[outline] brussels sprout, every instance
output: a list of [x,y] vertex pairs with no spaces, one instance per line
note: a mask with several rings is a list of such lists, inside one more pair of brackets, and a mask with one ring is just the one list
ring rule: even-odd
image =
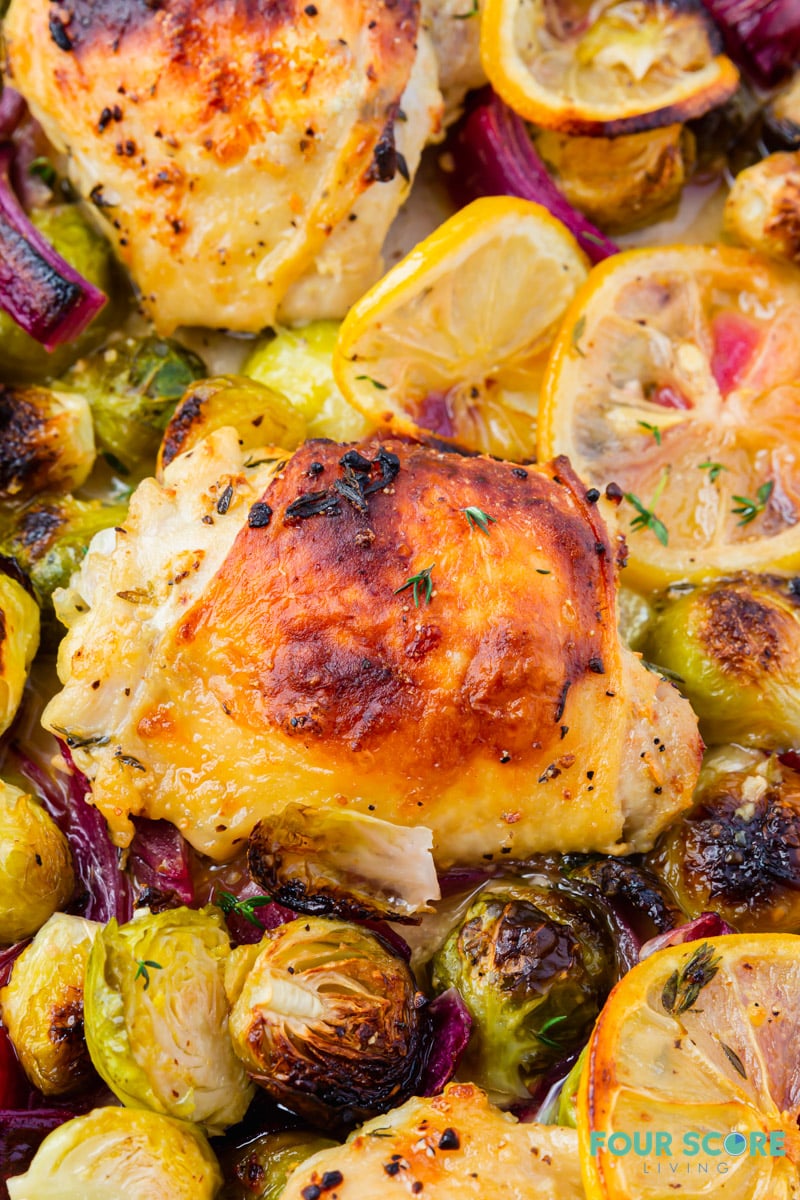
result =
[[704,763],[695,795],[695,805],[668,829],[649,856],[650,865],[670,884],[684,911],[691,919],[712,910],[741,931],[800,933],[800,774],[766,753],[731,746],[712,752]]
[[322,1150],[333,1148],[337,1143],[331,1139],[301,1130],[290,1130],[264,1134],[231,1156],[224,1164],[224,1171],[227,1182],[219,1200],[279,1200],[291,1173],[308,1158]]
[[65,838],[45,809],[32,798],[15,787],[0,781],[0,944],[9,944],[33,935],[59,909],[71,899],[75,884],[71,855]]
[[0,993],[0,1013],[21,1064],[31,1083],[46,1095],[62,1095],[79,1089],[91,1075],[92,1070],[83,1030],[83,999],[86,964],[93,940],[101,926],[97,923],[57,912],[43,925],[32,942],[15,961],[9,983]]
[[90,405],[98,444],[112,467],[125,476],[143,468],[150,471],[162,437],[176,404],[193,382],[204,377],[207,371],[201,358],[175,341],[152,336],[139,339],[125,338],[79,361],[62,381],[62,386],[85,395]]
[[245,377],[230,375],[202,381],[189,388],[167,426],[159,453],[158,464],[159,472],[177,456],[189,450],[207,435],[224,426],[233,426],[239,435],[240,443],[245,450],[275,446],[287,450],[294,450],[306,437],[306,427],[304,419],[285,397],[274,390]]
[[243,1118],[254,1090],[236,1057],[228,1035],[228,1013],[223,978],[230,947],[220,911],[210,905],[200,911],[177,907],[154,915],[141,908],[130,922],[121,926],[113,919],[95,941],[88,962],[85,1001],[85,1030],[91,1057],[96,1069],[126,1106],[140,1106],[198,1123],[214,1134]]
[[567,200],[605,231],[612,233],[624,232],[657,219],[663,215],[665,209],[677,201],[694,164],[694,138],[679,123],[658,129],[611,138],[571,136],[550,130],[536,129],[534,136],[536,148]]
[[9,728],[19,707],[29,669],[39,645],[40,629],[40,617],[39,608],[31,592],[29,583],[15,561],[0,555],[0,736]]
[[226,987],[232,1006],[230,1029],[236,1051],[249,1072],[275,1099],[317,1123],[344,1125],[399,1104],[410,1092],[420,1069],[421,1048],[420,1007],[424,1002],[405,963],[372,931],[338,921],[311,917],[294,920],[269,932],[259,944],[234,950],[226,974]]
[[110,1200],[125,1196],[131,1200],[215,1200],[223,1179],[216,1159],[203,1133],[186,1123],[143,1110],[104,1106],[59,1126],[44,1139],[26,1173],[7,1180],[10,1200]]
[[723,216],[723,230],[733,241],[776,259],[800,264],[800,150],[789,152],[775,153],[741,171],[736,177],[726,201]]
[[784,149],[800,149],[800,70],[794,76],[789,86],[782,90],[774,97],[765,114],[765,135],[775,146]]
[[[55,378],[68,368],[78,357],[100,343],[120,319],[122,304],[109,302],[81,336],[49,353],[34,339],[26,333],[4,312],[0,311],[0,377],[11,382],[41,382]],[[113,256],[110,245],[87,221],[77,205],[66,205],[37,210],[30,214],[33,223],[62,256],[84,277],[112,298],[123,290],[117,282]]]
[[492,884],[475,897],[432,961],[432,983],[437,992],[456,986],[473,1016],[473,1030],[463,1063],[465,1074],[498,1098],[525,1097],[532,1079],[586,1040],[612,981],[613,955],[607,936],[591,921],[588,909],[578,900],[537,884]]
[[79,487],[87,478],[95,461],[95,446],[89,406],[83,397],[38,387],[7,387],[0,387],[0,499],[29,499],[47,488],[66,491]]
[[355,920],[383,917],[402,922],[418,922],[416,914],[432,910],[427,902],[441,897],[432,852],[432,833],[424,827],[406,828],[359,813],[316,809],[296,803],[287,805],[276,817],[260,821],[251,835],[248,854],[249,870],[256,881],[280,903],[303,913],[336,915]]
[[335,381],[332,368],[332,357],[338,334],[339,322],[322,320],[313,322],[299,329],[278,329],[274,336],[260,343],[243,364],[242,373],[282,393],[307,422],[307,437],[329,437],[337,441],[355,441],[365,437],[373,427],[370,421],[350,405],[341,393]]
[[789,748],[800,742],[800,587],[798,581],[743,573],[737,577],[665,595],[644,645],[645,657],[672,673],[697,714],[703,739],[709,744],[741,743],[772,749]]
[[581,1052],[577,1060],[564,1081],[560,1091],[555,1123],[572,1128],[577,1128],[577,1095],[581,1079],[588,1054],[588,1045]]
[[652,610],[647,600],[637,592],[621,586],[618,592],[618,619],[620,635],[627,646],[637,651],[645,639],[649,623],[652,618]]
[[98,500],[78,500],[71,496],[44,495],[23,507],[6,513],[0,519],[0,551],[14,558],[33,583],[41,605],[42,641],[44,649],[53,650],[57,645],[64,631],[53,613],[52,595],[55,589],[68,586],[72,574],[81,564],[93,535],[103,529],[123,525],[127,512],[127,502],[109,502]]

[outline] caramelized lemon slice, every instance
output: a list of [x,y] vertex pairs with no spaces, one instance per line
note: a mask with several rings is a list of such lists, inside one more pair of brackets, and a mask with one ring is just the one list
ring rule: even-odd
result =
[[724,102],[737,87],[738,72],[721,50],[720,37],[700,3],[665,0],[624,0],[596,5],[583,0],[486,0],[481,23],[481,58],[494,89],[519,114],[541,126],[568,133],[611,136],[645,130],[693,118]]
[[567,306],[587,274],[587,261],[570,232],[541,206],[511,197],[480,198],[447,221],[371,289],[350,311],[341,328],[334,358],[334,372],[343,394],[376,424],[386,421],[410,432],[427,431],[475,450],[515,459],[533,455],[540,384],[553,338]]

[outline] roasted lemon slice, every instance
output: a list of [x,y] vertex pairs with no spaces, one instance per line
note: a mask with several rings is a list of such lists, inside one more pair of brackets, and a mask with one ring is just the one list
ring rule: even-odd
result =
[[737,87],[738,72],[721,50],[720,37],[701,4],[690,0],[625,0],[592,4],[585,0],[486,0],[481,22],[481,58],[494,89],[519,114],[541,126],[567,133],[610,136],[640,131],[696,117],[726,100]]
[[412,432],[426,430],[475,450],[517,460],[533,454],[539,392],[549,350],[566,307],[587,275],[587,261],[571,234],[540,205],[513,198],[495,197],[477,200],[448,220],[382,279],[350,311],[341,328],[334,358],[334,371],[341,390],[352,403],[374,422],[391,421],[395,427]]
[[630,971],[612,991],[594,1029],[579,1090],[577,1115],[582,1172],[588,1200],[664,1200],[668,1197],[722,1197],[726,1200],[786,1200],[800,1196],[800,1067],[797,1054],[800,1020],[800,938],[794,935],[759,934],[715,938],[660,950]]
[[753,254],[733,248],[671,247],[628,252],[608,260],[593,271],[566,314],[544,382],[539,427],[539,451],[543,458],[566,453],[581,478],[600,488],[614,481],[625,495],[619,511],[630,550],[630,580],[642,587],[745,570],[796,569],[800,564],[800,274]]

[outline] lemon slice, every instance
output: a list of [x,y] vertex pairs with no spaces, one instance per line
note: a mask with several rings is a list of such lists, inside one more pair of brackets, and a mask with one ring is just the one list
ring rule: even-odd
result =
[[390,421],[397,428],[411,432],[428,431],[478,451],[518,460],[533,454],[539,392],[549,350],[566,307],[587,275],[587,260],[567,229],[538,204],[507,197],[480,198],[448,220],[382,279],[350,311],[341,328],[334,356],[334,371],[341,390],[352,403],[375,423]]
[[758,934],[712,938],[659,951],[634,968],[612,991],[594,1029],[578,1094],[578,1133],[587,1200],[664,1200],[668,1197],[722,1197],[726,1200],[783,1200],[800,1195],[800,1063],[796,1052],[800,1030],[800,938],[794,935]]
[[594,270],[566,314],[544,382],[539,427],[539,454],[546,459],[563,452],[584,481],[601,488],[614,481],[626,495],[618,512],[630,549],[629,580],[643,587],[749,570],[794,569],[800,566],[800,278],[799,273],[742,250],[695,246],[636,250],[609,259]]
[[645,130],[696,117],[725,101],[737,87],[738,71],[721,50],[719,34],[700,4],[672,2],[668,0],[631,0],[593,5],[577,0],[486,0],[481,22],[481,59],[494,90],[519,114],[541,126],[567,133],[612,136]]

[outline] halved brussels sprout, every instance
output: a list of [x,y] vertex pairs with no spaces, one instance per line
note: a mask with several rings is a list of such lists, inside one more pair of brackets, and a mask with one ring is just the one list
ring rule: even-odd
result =
[[725,204],[723,220],[724,231],[733,240],[747,247],[777,259],[800,264],[800,150],[790,152],[775,153],[740,172],[736,177]]
[[226,1181],[220,1200],[279,1200],[291,1173],[308,1158],[322,1150],[333,1148],[337,1143],[331,1139],[300,1129],[263,1134],[223,1162]]
[[0,780],[0,944],[11,944],[34,934],[54,913],[68,902],[74,891],[75,881],[71,856],[66,839],[45,809],[30,796]]
[[95,444],[89,407],[84,397],[37,387],[6,387],[0,388],[0,500],[28,499],[47,489],[66,491],[79,487],[87,478],[95,461]]
[[9,1200],[119,1200],[215,1200],[223,1179],[215,1156],[202,1133],[189,1124],[144,1110],[103,1107],[60,1125],[44,1139],[26,1173],[7,1180]]
[[158,469],[160,473],[178,455],[187,451],[209,434],[225,426],[234,426],[244,450],[275,446],[287,450],[294,450],[306,437],[306,425],[302,416],[283,395],[249,378],[230,375],[201,381],[189,388],[167,425],[158,455]]
[[712,910],[741,931],[800,933],[800,774],[764,752],[729,746],[711,753],[704,762],[695,796],[695,805],[667,830],[648,857],[651,865],[669,884],[690,919]]
[[14,558],[32,582],[41,605],[42,644],[46,650],[54,650],[64,631],[54,615],[52,595],[56,588],[67,587],[73,572],[80,566],[93,536],[102,529],[123,525],[127,512],[127,501],[79,500],[69,495],[44,495],[24,506],[0,515],[0,551]]
[[307,437],[329,437],[337,441],[356,441],[366,436],[373,427],[369,420],[349,404],[338,387],[333,375],[332,358],[340,323],[321,319],[298,329],[279,328],[274,336],[264,341],[253,350],[242,367],[243,374],[281,393],[303,417],[307,426]]
[[243,1118],[254,1091],[233,1050],[228,1033],[228,1011],[223,980],[230,947],[221,912],[210,905],[199,911],[181,907],[156,914],[140,908],[131,921],[121,926],[113,919],[95,940],[88,962],[85,998],[85,1026],[90,1055],[97,1070],[124,1104],[134,1107],[142,1106],[203,1125],[211,1133],[218,1133]]
[[698,715],[702,737],[709,744],[742,743],[768,749],[787,749],[800,743],[800,582],[783,578],[744,573],[734,578],[668,593],[662,598],[644,645],[645,658],[670,672]]
[[658,129],[611,138],[572,136],[538,128],[533,135],[536,148],[567,200],[603,230],[612,233],[624,232],[660,218],[666,209],[678,200],[694,163],[694,138],[680,123]]
[[93,940],[101,927],[98,923],[57,912],[47,921],[15,962],[8,985],[0,991],[0,1015],[28,1079],[46,1095],[62,1095],[79,1089],[91,1075],[92,1067],[84,1037],[83,1000],[86,965]]
[[40,611],[26,578],[15,561],[0,554],[0,736],[9,728],[19,707],[30,667],[39,645],[40,629]]
[[41,382],[55,378],[66,370],[82,353],[86,353],[101,342],[120,320],[125,303],[125,285],[118,280],[111,246],[84,217],[79,206],[69,204],[35,210],[29,214],[32,222],[55,248],[78,272],[110,297],[110,301],[78,338],[59,347],[51,353],[46,352],[40,343],[23,331],[9,315],[0,310],[0,378],[16,383]]
[[335,915],[355,920],[383,917],[402,922],[418,922],[417,913],[432,911],[428,902],[441,897],[432,853],[433,835],[426,827],[406,828],[356,812],[316,809],[293,802],[274,817],[260,821],[249,838],[248,863],[252,877],[279,902],[296,911],[319,915]]
[[176,404],[193,382],[208,374],[201,358],[172,339],[149,336],[140,339],[124,338],[79,361],[62,381],[63,387],[82,393],[89,402],[99,449],[103,451],[111,466],[122,474],[131,474],[142,469],[150,471],[162,437]]
[[269,932],[259,944],[235,949],[226,972],[226,987],[232,1006],[230,1029],[236,1052],[251,1074],[275,1099],[319,1124],[347,1125],[400,1103],[412,1090],[420,1068],[421,1045],[420,1008],[424,1002],[405,963],[372,931],[339,921],[311,917],[291,921]]
[[465,1074],[498,1098],[525,1097],[532,1079],[585,1041],[613,980],[613,953],[607,935],[590,919],[589,910],[578,900],[548,888],[526,883],[492,884],[475,897],[432,961],[432,984],[437,991],[457,987],[473,1017],[473,1032],[462,1064]]

